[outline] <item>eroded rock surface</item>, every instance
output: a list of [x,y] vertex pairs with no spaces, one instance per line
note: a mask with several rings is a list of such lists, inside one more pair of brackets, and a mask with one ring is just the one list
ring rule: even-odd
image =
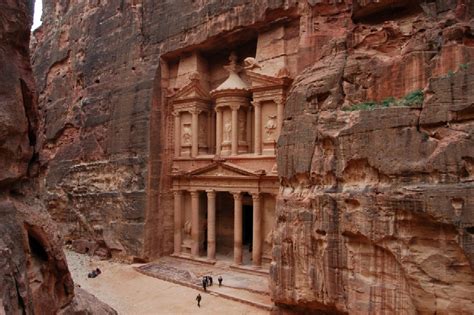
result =
[[[84,309],[82,302],[75,297],[73,284],[62,249],[62,240],[53,222],[38,196],[38,188],[36,180],[38,166],[35,151],[37,128],[37,101],[29,57],[29,41],[32,16],[32,1],[3,1],[0,5],[0,67],[1,71],[0,84],[0,314],[54,314],[67,307],[74,301],[76,309]],[[113,310],[109,309],[102,314],[115,314]],[[96,299],[90,296],[91,301]]]
[[[168,109],[163,106],[167,86],[161,86],[161,56],[204,43],[203,48],[218,47],[226,50],[226,43],[254,37],[258,28],[273,20],[295,15],[297,1],[174,1],[166,2],[150,0],[125,1],[115,0],[105,2],[93,1],[74,2],[45,0],[43,26],[34,32],[32,61],[39,92],[40,127],[43,132],[38,140],[40,149],[41,176],[45,179],[42,198],[65,236],[77,251],[124,258],[150,258],[171,252],[173,245],[173,202],[170,184],[172,149],[165,146],[166,129]],[[243,27],[250,26],[250,33]],[[227,39],[221,41],[223,33]]]
[[[173,136],[171,114],[165,99],[174,93],[169,77],[184,86],[193,72],[176,73],[181,56],[205,50],[211,60],[233,45],[257,41],[256,47],[269,55],[276,50],[288,67],[285,71],[294,81],[285,106],[286,117],[278,146],[278,171],[281,181],[273,241],[272,291],[274,301],[282,307],[355,314],[406,313],[472,313],[473,270],[472,209],[472,118],[473,2],[466,0],[434,1],[357,0],[257,1],[86,1],[46,1],[44,25],[35,32],[33,64],[40,94],[40,173],[44,179],[43,200],[75,250],[109,256],[152,258],[173,251],[173,203],[170,180],[173,148],[166,145]],[[370,111],[350,111],[355,104],[401,99],[416,91],[424,90],[424,102],[410,106],[390,106]],[[257,69],[261,63],[278,64],[250,58]]]
[[[473,101],[474,67],[471,63],[473,50],[470,40],[470,25],[452,12],[435,8],[430,18],[426,13],[384,22],[360,23],[326,45],[327,54],[297,78],[287,100],[283,131],[278,144],[278,167],[282,182],[277,208],[271,275],[273,296],[277,304],[333,313],[362,314],[415,314],[419,313],[470,314],[474,309],[472,293],[474,289],[473,257],[474,191],[472,172],[474,112]],[[412,89],[423,88],[425,96],[423,104],[407,107],[389,107],[372,110],[342,111],[352,104],[368,100],[380,101],[392,96],[401,97],[411,84]],[[465,53],[470,57],[461,62],[454,60]]]

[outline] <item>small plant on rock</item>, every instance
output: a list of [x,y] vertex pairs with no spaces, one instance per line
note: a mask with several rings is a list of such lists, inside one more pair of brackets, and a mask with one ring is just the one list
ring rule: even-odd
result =
[[396,99],[394,97],[390,97],[385,99],[381,102],[381,107],[386,108],[391,106],[395,104],[396,103]]
[[401,106],[409,106],[420,105],[422,104],[424,99],[424,95],[422,90],[417,90],[408,94],[401,100],[402,102]]
[[391,107],[412,106],[421,105],[424,99],[424,95],[422,90],[417,90],[407,94],[404,98],[398,99],[391,97],[385,99],[379,103],[372,101],[368,101],[361,103],[356,104],[351,107],[342,109],[345,111],[370,110],[378,108],[387,108]]

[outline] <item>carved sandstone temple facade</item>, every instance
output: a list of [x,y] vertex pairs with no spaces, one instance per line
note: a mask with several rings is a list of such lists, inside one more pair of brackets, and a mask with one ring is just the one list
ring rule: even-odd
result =
[[[234,265],[252,265],[258,267],[271,260],[271,235],[274,222],[275,199],[279,187],[275,156],[276,142],[281,129],[286,92],[291,81],[284,65],[280,67],[275,75],[267,74],[252,55],[238,54],[230,50],[221,54],[220,65],[218,58],[206,57],[196,51],[181,57],[174,67],[174,80],[170,80],[170,86],[167,101],[173,121],[173,135],[170,139],[174,153],[171,178],[174,197],[174,255],[213,262],[222,259],[232,260]],[[173,65],[168,67],[173,71]]]

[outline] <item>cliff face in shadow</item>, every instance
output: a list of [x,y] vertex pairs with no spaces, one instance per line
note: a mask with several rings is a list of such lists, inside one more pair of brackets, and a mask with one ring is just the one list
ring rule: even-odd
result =
[[75,302],[76,297],[73,284],[62,249],[62,241],[55,226],[38,195],[37,176],[38,172],[37,153],[35,149],[38,124],[37,99],[35,92],[35,86],[29,60],[29,42],[33,2],[26,1],[8,1],[0,4],[0,67],[1,71],[0,84],[0,314],[50,314],[62,311],[72,314],[76,311],[90,310],[95,306],[106,313],[114,314],[114,311],[91,297],[91,306]]

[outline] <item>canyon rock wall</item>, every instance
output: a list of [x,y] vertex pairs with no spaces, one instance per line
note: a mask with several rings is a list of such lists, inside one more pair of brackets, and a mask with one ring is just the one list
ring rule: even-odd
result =
[[167,1],[135,0],[85,1],[77,2],[44,0],[43,25],[34,32],[32,64],[38,86],[41,134],[39,138],[41,173],[44,180],[43,199],[53,217],[59,224],[61,231],[77,251],[95,253],[105,257],[148,258],[171,252],[173,232],[172,194],[169,194],[172,150],[164,145],[168,110],[162,103],[168,90],[161,81],[164,60],[159,58],[199,44],[203,47],[223,46],[237,36],[255,36],[257,27],[294,12],[296,1]]
[[[430,1],[334,1],[330,0],[194,1],[113,0],[76,2],[44,0],[44,24],[34,33],[32,63],[39,90],[39,169],[42,179],[42,198],[64,234],[76,250],[108,256],[148,259],[173,251],[173,208],[170,177],[173,148],[168,146],[172,121],[166,99],[171,93],[168,80],[180,57],[196,50],[214,54],[267,35],[256,46],[266,52],[281,51],[294,82],[287,97],[282,135],[278,143],[278,170],[281,182],[273,240],[272,297],[282,311],[288,308],[358,314],[435,312],[472,313],[473,270],[472,201],[472,117],[473,2],[469,0]],[[192,72],[179,75],[184,83]]]
[[[71,314],[88,314],[85,310],[92,310],[91,306],[84,305],[83,293],[75,294],[73,284],[62,248],[62,242],[58,231],[38,196],[38,187],[36,182],[38,170],[37,155],[35,148],[38,124],[37,101],[34,82],[29,59],[29,42],[33,3],[26,1],[5,1],[0,4],[0,67],[1,71],[0,84],[0,314],[54,314],[61,311]],[[87,296],[88,301],[104,314],[116,314],[113,310],[97,301],[94,297]]]
[[[432,3],[419,12],[404,16],[376,14],[369,10],[358,13],[359,22],[325,44],[323,57],[296,78],[287,100],[283,130],[278,143],[278,169],[282,180],[277,208],[271,272],[272,296],[281,309],[318,310],[322,312],[348,314],[471,314],[474,310],[473,292],[474,288],[474,255],[473,240],[474,224],[473,141],[474,113],[473,93],[474,73],[472,35],[472,2],[468,11],[464,1],[455,2],[448,8]],[[404,94],[415,89],[423,89],[425,101],[407,106],[391,106],[391,97],[409,100]],[[381,106],[373,109],[368,101],[381,102]],[[351,108],[353,104],[367,102],[359,107]]]
[[37,122],[36,101],[33,78],[30,66],[28,48],[30,33],[32,5],[29,1],[9,1],[0,5],[0,67],[2,75],[0,79],[0,242],[0,312],[8,314],[27,313],[43,313],[47,310],[58,310],[70,303],[74,296],[73,283],[68,271],[57,232],[53,227],[51,220],[39,201],[32,182],[27,179],[35,173],[34,150]]

